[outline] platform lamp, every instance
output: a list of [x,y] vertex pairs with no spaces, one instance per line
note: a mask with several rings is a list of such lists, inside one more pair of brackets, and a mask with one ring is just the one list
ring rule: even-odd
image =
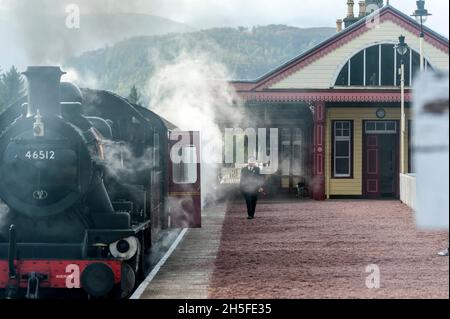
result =
[[401,58],[401,66],[399,71],[401,78],[401,121],[400,154],[400,173],[405,175],[405,135],[406,127],[405,104],[405,62],[404,57],[408,52],[410,48],[405,41],[405,36],[401,35],[399,38],[399,43],[395,47],[397,52]]
[[425,1],[423,0],[418,0],[420,1],[416,1],[417,7],[417,8],[411,16],[415,18],[418,23],[420,23],[420,70],[423,71],[424,69],[424,31],[423,27],[426,22],[428,18],[428,17],[432,15],[425,8]]

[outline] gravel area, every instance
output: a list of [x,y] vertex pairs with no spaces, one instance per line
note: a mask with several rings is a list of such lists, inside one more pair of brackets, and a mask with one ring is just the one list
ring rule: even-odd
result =
[[[229,204],[224,222],[219,250],[209,288],[209,298],[444,298],[449,299],[449,257],[438,257],[436,253],[448,245],[448,232],[420,232],[416,230],[412,211],[398,201],[332,200],[324,202],[286,200],[282,201],[261,201],[257,208],[256,219],[247,221],[244,202]],[[366,278],[371,274],[366,271],[366,266],[376,264],[380,272],[380,288],[367,289]]]

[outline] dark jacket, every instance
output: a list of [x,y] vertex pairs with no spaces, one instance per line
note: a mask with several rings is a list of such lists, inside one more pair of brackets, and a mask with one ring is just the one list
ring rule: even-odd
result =
[[260,173],[260,171],[259,167],[244,167],[241,171],[240,188],[243,193],[257,194],[259,189],[263,186],[263,179]]

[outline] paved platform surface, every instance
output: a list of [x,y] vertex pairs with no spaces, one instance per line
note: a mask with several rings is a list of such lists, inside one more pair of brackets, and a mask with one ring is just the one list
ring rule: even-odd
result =
[[[419,232],[415,230],[413,214],[406,206],[396,201],[335,200],[324,202],[289,200],[263,201],[259,204],[256,219],[250,221],[246,219],[244,203],[240,202],[207,210],[203,217],[203,228],[190,230],[144,292],[141,298],[158,299],[173,298],[192,299],[215,298],[449,298],[449,259],[435,256],[437,252],[448,245],[448,232]],[[366,285],[367,277],[366,266],[376,264],[380,271],[380,289],[369,289]]]
[[[249,222],[244,219],[245,210],[242,204],[231,205],[228,209],[223,228],[221,244],[209,292],[209,298],[444,298],[449,299],[449,257],[438,257],[436,252],[448,246],[448,232],[420,232],[416,230],[412,211],[398,201],[333,200],[324,202],[296,201],[263,202],[259,205],[256,219]],[[379,281],[370,275],[379,271]],[[377,281],[380,285],[377,290]]]
[[221,205],[203,211],[202,220],[202,229],[189,229],[183,239],[141,296],[142,299],[204,299],[208,297],[208,290],[216,259],[220,241],[221,231],[226,209],[226,205]]

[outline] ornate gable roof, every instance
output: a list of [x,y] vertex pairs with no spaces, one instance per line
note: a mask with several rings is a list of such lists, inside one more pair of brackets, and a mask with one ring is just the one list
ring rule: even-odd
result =
[[[380,24],[386,21],[390,21],[415,35],[419,38],[420,30],[420,25],[413,19],[390,5],[387,5],[379,10],[362,19],[328,39],[322,42],[313,48],[290,60],[259,78],[252,81],[231,81],[238,92],[262,92],[267,90],[284,79],[297,72],[348,43],[372,29],[377,18]],[[448,55],[449,51],[449,40],[425,26],[424,31],[426,38],[426,42],[444,53]]]

